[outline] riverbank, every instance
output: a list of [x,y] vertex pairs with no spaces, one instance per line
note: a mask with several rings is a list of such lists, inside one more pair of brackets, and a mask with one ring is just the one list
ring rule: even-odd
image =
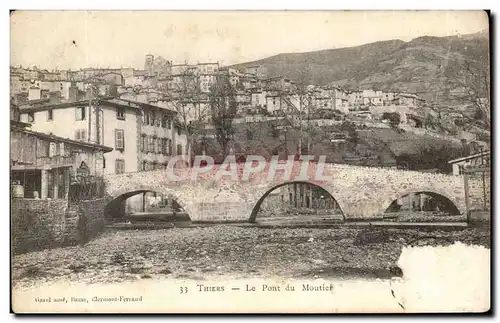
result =
[[12,276],[14,287],[21,288],[54,281],[70,281],[82,283],[107,283],[165,278],[202,280],[208,278],[229,276],[238,278],[275,276],[304,279],[321,277],[328,278],[386,278],[402,276],[397,263],[403,246],[448,246],[458,241],[465,244],[480,245],[490,249],[489,228],[418,228],[381,228],[371,227],[357,228],[353,227],[317,228],[263,228],[216,225],[211,227],[178,228],[155,230],[129,230],[125,231],[109,230],[85,245],[33,252],[15,256],[12,262]]

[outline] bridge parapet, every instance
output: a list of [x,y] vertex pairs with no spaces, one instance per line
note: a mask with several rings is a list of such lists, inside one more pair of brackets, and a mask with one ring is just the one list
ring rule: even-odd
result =
[[[442,195],[451,201],[461,212],[465,212],[465,203],[462,177],[449,175],[390,169],[333,164],[320,164],[297,161],[290,164],[286,170],[277,171],[275,176],[269,176],[271,164],[267,162],[262,171],[249,174],[244,164],[232,165],[234,172],[221,173],[224,169],[219,165],[211,168],[200,174],[193,169],[177,169],[174,176],[163,170],[148,171],[105,176],[106,189],[109,196],[116,199],[127,193],[147,190],[159,192],[174,197],[189,214],[194,221],[205,221],[248,220],[252,216],[252,211],[266,193],[283,184],[297,182],[306,182],[320,186],[330,193],[340,206],[346,219],[363,218],[367,219],[380,217],[394,200],[410,193],[427,192]],[[291,176],[284,176],[288,170]]]

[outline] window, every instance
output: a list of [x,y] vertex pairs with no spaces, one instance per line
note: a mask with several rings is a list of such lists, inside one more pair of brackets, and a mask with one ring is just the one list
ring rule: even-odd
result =
[[120,129],[115,129],[115,149],[120,150],[124,150],[124,130]]
[[171,129],[171,120],[168,116],[167,118],[167,128],[170,129]]
[[62,156],[67,157],[68,155],[63,142],[62,142],[60,143],[59,144],[59,154]]
[[144,161],[142,163],[142,171],[146,171],[147,169],[147,163],[148,162]]
[[28,112],[28,122],[30,123],[34,123],[35,119],[34,121],[34,112]]
[[148,139],[148,152],[154,152],[154,140],[153,136],[149,136]]
[[156,126],[159,127],[161,126],[161,120],[159,116],[156,120]]
[[162,138],[162,149],[161,153],[164,155],[168,154],[167,153],[168,145],[168,139],[166,138]]
[[153,136],[152,141],[153,143],[152,148],[152,152],[155,153],[157,152],[157,148],[158,144],[157,137],[155,136]]
[[116,111],[116,115],[117,119],[121,120],[125,120],[125,108],[121,107],[117,107]]
[[57,155],[58,155],[58,150],[57,152],[58,148],[57,150],[58,147],[56,143],[54,142],[50,142],[49,147],[49,157],[53,157]]
[[51,109],[47,110],[47,119],[48,121],[52,121],[53,119],[53,111],[54,110]]
[[161,123],[161,127],[166,128],[167,126],[168,118],[166,114],[164,112],[162,115]]
[[115,164],[115,173],[117,174],[121,174],[125,172],[125,161],[122,159],[116,159]]
[[173,152],[173,147],[172,140],[170,139],[168,139],[168,145],[167,150],[168,148],[168,153],[170,156]]
[[147,138],[145,134],[142,134],[140,142],[140,148],[141,152],[145,152],[146,151],[146,147],[147,143],[146,142],[146,138]]
[[103,169],[107,168],[106,167],[106,159],[107,158],[103,157]]
[[180,135],[181,135],[181,128],[179,127],[177,127],[177,134]]
[[162,139],[164,138],[157,138],[157,143],[156,152],[157,154],[161,154],[162,152]]
[[150,123],[148,123],[152,126],[156,125],[155,124],[155,114],[153,113],[151,113],[150,119]]
[[75,136],[75,140],[85,141],[86,139],[86,130],[84,129],[78,129],[77,131],[76,129]]
[[145,125],[149,125],[149,121],[150,117],[149,113],[146,112],[144,115],[145,119],[144,117],[144,123]]
[[76,121],[85,120],[86,112],[86,107],[84,106],[80,106],[82,107],[76,107]]
[[179,143],[177,146],[177,155],[182,155],[182,147]]

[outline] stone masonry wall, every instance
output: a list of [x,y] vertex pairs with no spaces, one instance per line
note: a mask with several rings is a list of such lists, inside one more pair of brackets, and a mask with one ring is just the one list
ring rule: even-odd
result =
[[[94,237],[104,228],[104,207],[105,203],[104,199],[89,201],[82,201],[75,212],[68,211],[68,202],[65,200],[58,200],[12,199],[11,206],[11,233],[12,249],[15,254],[20,253],[75,244],[84,239],[85,241]],[[84,223],[85,230],[79,230]]]
[[[259,173],[251,174],[249,179],[233,181],[228,177],[217,178],[218,166],[197,177],[196,181],[191,180],[190,169],[179,170],[175,173],[186,179],[179,181],[172,180],[163,170],[122,174],[111,174],[106,176],[106,191],[110,197],[118,199],[123,195],[133,191],[150,190],[172,196],[184,209],[189,215],[192,221],[246,221],[251,220],[255,210],[264,195],[269,191],[284,183],[305,182],[317,185],[329,192],[337,202],[346,220],[357,219],[370,219],[382,217],[385,211],[393,201],[409,193],[426,192],[442,195],[454,203],[461,213],[466,213],[463,177],[457,176],[370,167],[362,167],[334,164],[325,164],[320,174],[328,176],[328,180],[316,180],[317,164],[310,163],[306,177],[298,176],[304,162],[293,162],[290,179],[284,180],[281,171],[269,182],[268,177],[269,164]],[[238,176],[242,175],[244,165],[239,163],[237,171]],[[182,176],[182,171],[187,173]]]
[[469,206],[471,210],[484,210],[486,204],[486,209],[491,209],[490,201],[491,193],[490,188],[491,182],[490,173],[485,173],[484,184],[483,186],[483,182],[482,173],[470,175],[468,182],[469,196]]
[[14,253],[19,253],[51,247],[55,247],[62,244],[65,239],[65,216],[67,205],[67,200],[46,200],[24,199],[12,199],[11,206],[11,237],[12,249]]
[[98,199],[96,200],[82,201],[80,208],[82,217],[83,215],[86,219],[86,237],[92,238],[99,234],[103,230],[105,225],[104,214],[104,210],[106,202],[105,199]]

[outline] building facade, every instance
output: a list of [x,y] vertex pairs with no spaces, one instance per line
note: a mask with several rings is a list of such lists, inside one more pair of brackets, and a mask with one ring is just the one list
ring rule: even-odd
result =
[[22,187],[22,196],[17,195],[16,197],[50,199],[67,199],[70,183],[70,178],[74,178],[79,170],[85,168],[90,175],[101,175],[104,171],[104,166],[102,162],[105,153],[110,153],[113,149],[109,147],[92,143],[78,141],[31,130],[28,124],[11,120],[10,137],[10,153],[11,181],[16,185]]
[[89,105],[90,100],[84,100],[55,104],[46,104],[38,106],[27,105],[20,108],[20,121],[31,124],[32,129],[36,131],[55,135],[74,140],[114,147],[113,151],[107,153],[103,161],[105,173],[121,173],[148,170],[165,166],[171,156],[185,153],[186,147],[186,136],[180,132],[178,127],[174,127],[175,112],[153,105],[114,98],[101,98],[98,105]]

